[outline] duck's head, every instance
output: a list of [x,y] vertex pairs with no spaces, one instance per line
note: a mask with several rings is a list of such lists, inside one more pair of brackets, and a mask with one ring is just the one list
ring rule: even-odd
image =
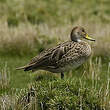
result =
[[88,35],[83,27],[77,26],[73,28],[70,35],[72,41],[78,42],[82,41],[80,40],[83,39],[83,38],[91,41],[95,41],[96,40],[92,38],[88,36]]

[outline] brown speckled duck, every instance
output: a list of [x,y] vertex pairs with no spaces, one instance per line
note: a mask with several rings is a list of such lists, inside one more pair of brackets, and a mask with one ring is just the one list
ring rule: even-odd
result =
[[91,41],[95,41],[94,39],[89,37],[84,28],[79,26],[77,26],[73,28],[70,35],[71,41],[68,41],[60,44],[55,47],[48,49],[42,52],[37,56],[33,58],[30,62],[30,63],[25,66],[17,68],[18,69],[24,69],[24,71],[29,71],[31,70],[33,72],[37,70],[46,70],[55,73],[61,73],[61,78],[65,77],[64,76],[64,72],[74,68],[74,69],[81,65],[82,64],[88,59],[91,54],[91,49],[90,45],[86,42],[81,39],[86,39]]

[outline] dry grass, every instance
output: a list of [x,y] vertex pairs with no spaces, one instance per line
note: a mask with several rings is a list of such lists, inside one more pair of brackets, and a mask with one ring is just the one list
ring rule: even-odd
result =
[[10,73],[7,68],[7,67],[6,63],[3,69],[1,69],[0,74],[0,86],[1,90],[6,89],[8,89],[10,86]]
[[0,97],[0,109],[3,110],[9,110],[11,108],[14,110],[15,108],[16,103],[15,100],[16,102],[16,97],[8,96],[10,95],[4,95]]
[[109,24],[95,23],[93,24],[86,21],[84,21],[80,19],[81,20],[79,20],[73,24],[67,24],[63,26],[56,27],[47,25],[48,24],[34,25],[34,26],[28,23],[26,24],[21,24],[17,27],[11,27],[13,28],[8,27],[7,23],[5,22],[0,22],[0,49],[1,53],[3,52],[8,53],[21,55],[25,53],[27,54],[41,51],[45,49],[53,46],[63,41],[69,40],[70,32],[73,27],[77,25],[80,25],[86,28],[87,32],[96,39],[96,41],[95,43],[91,43],[94,49],[94,54],[97,55],[110,55],[110,48],[109,44],[110,40],[110,30],[109,32],[110,27]]

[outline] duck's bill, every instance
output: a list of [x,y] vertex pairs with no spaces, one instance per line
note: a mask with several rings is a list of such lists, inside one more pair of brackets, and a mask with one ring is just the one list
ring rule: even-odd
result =
[[94,41],[96,40],[88,36],[88,34],[86,34],[85,39],[92,41]]

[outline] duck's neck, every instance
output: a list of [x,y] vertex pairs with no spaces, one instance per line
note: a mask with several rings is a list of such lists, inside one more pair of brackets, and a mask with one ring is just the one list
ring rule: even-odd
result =
[[77,37],[72,37],[71,35],[71,40],[75,42],[81,42],[82,40]]

